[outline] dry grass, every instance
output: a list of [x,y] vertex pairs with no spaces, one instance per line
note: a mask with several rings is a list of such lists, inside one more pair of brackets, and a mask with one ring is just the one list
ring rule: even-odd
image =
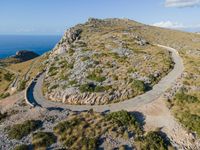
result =
[[12,80],[16,77],[14,76],[13,76],[11,81],[6,80],[5,77],[7,73],[11,73],[8,71],[0,68],[0,94],[2,94],[6,92],[9,86],[12,82]]

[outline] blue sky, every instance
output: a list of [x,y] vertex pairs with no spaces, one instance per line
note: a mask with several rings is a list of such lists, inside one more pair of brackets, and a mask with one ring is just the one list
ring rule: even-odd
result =
[[102,18],[127,18],[135,20],[144,23],[163,27],[172,28],[190,31],[200,31],[200,22],[199,18],[200,14],[200,0],[0,0],[0,34],[62,34],[66,28],[68,28],[78,23],[82,23],[86,21],[89,17]]

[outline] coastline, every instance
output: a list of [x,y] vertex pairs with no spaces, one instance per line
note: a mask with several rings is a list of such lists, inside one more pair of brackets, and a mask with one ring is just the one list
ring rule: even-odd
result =
[[46,52],[49,51],[54,48],[55,45],[57,44],[61,37],[61,35],[0,35],[0,42],[1,40],[0,47],[0,59],[2,59],[10,57],[16,54],[17,51],[24,50],[32,51],[40,55],[41,55]]

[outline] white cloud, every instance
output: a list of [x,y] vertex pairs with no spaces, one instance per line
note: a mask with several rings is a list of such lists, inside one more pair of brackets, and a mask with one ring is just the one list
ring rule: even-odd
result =
[[160,21],[162,22],[154,23],[153,26],[154,26],[166,28],[178,29],[185,28],[185,27],[182,23],[167,21]]
[[162,21],[157,23],[151,24],[154,26],[165,28],[180,30],[188,31],[193,32],[195,32],[200,31],[200,24],[190,25],[185,25],[181,23],[177,22],[166,21]]
[[165,0],[165,6],[168,7],[180,7],[178,8],[187,7],[191,7],[200,5],[200,0]]

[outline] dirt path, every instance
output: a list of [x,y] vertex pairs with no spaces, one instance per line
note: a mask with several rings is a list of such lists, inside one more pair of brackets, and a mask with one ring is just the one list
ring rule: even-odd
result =
[[154,130],[159,129],[165,133],[166,133],[173,143],[177,148],[178,149],[187,149],[196,150],[200,149],[200,140],[195,140],[194,136],[192,134],[188,133],[186,129],[182,127],[180,123],[175,119],[168,108],[167,107],[164,98],[161,97],[155,101],[146,105],[135,108],[131,110],[134,111],[142,112],[142,113],[145,117],[145,131],[150,131]]
[[20,92],[14,95],[8,97],[4,99],[0,100],[0,111],[5,111],[13,107],[14,104],[18,101],[22,99],[24,99],[24,91]]

